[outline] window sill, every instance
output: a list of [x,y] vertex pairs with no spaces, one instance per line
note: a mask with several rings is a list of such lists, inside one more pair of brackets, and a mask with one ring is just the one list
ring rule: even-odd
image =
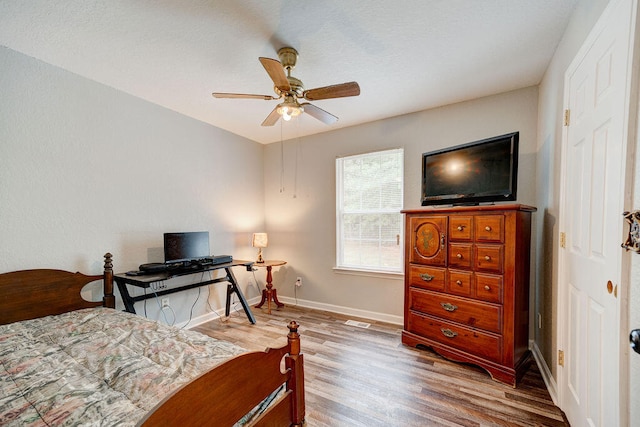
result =
[[405,275],[401,272],[392,272],[386,271],[368,270],[351,268],[339,267],[334,267],[333,269],[336,273],[340,274],[362,276],[381,278],[396,280],[403,280]]

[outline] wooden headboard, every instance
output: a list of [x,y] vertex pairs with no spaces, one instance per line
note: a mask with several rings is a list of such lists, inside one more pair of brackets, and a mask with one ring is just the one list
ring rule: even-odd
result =
[[[115,308],[115,298],[113,292],[113,276],[112,255],[108,252],[104,257],[104,270],[102,275],[87,275],[77,272],[49,269],[38,269],[17,271],[0,274],[0,324],[4,324],[56,314],[67,312],[79,309],[100,306]],[[99,302],[90,302],[82,298],[81,293],[82,288],[87,284],[99,280],[103,280],[103,300]]]

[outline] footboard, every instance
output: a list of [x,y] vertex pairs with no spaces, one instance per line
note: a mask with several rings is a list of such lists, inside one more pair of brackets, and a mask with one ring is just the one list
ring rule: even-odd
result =
[[[177,425],[182,427],[208,425],[231,426],[286,382],[286,391],[250,426],[302,426],[305,414],[303,356],[300,352],[300,339],[297,331],[298,325],[292,321],[288,326],[289,330],[287,346],[276,349],[268,349],[263,352],[254,352],[241,355],[204,374],[181,388],[164,400],[138,424],[142,426]],[[281,371],[281,363],[284,357],[285,371]]]

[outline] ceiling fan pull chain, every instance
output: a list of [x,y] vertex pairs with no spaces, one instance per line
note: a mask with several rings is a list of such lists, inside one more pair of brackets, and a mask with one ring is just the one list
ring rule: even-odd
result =
[[283,137],[283,123],[281,120],[280,125],[280,131],[281,153],[281,166],[280,189],[280,193],[284,193],[284,158]]

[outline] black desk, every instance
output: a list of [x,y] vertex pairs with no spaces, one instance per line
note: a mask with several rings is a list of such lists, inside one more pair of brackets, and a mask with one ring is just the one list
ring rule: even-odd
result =
[[[179,269],[145,275],[130,276],[123,273],[114,275],[114,279],[121,294],[126,311],[135,314],[134,304],[136,302],[199,287],[221,282],[228,282],[226,300],[226,308],[225,315],[229,317],[230,313],[231,296],[234,292],[238,297],[248,319],[252,324],[256,323],[255,319],[245,298],[238,286],[237,281],[232,271],[232,267],[239,266],[243,266],[250,272],[254,261],[243,261],[235,260],[229,263],[193,268]],[[127,285],[130,285],[142,288],[151,288],[153,283],[160,282],[176,277],[197,274],[218,269],[224,269],[226,273],[226,277],[221,277],[168,289],[157,289],[152,293],[133,297],[128,293]]]

